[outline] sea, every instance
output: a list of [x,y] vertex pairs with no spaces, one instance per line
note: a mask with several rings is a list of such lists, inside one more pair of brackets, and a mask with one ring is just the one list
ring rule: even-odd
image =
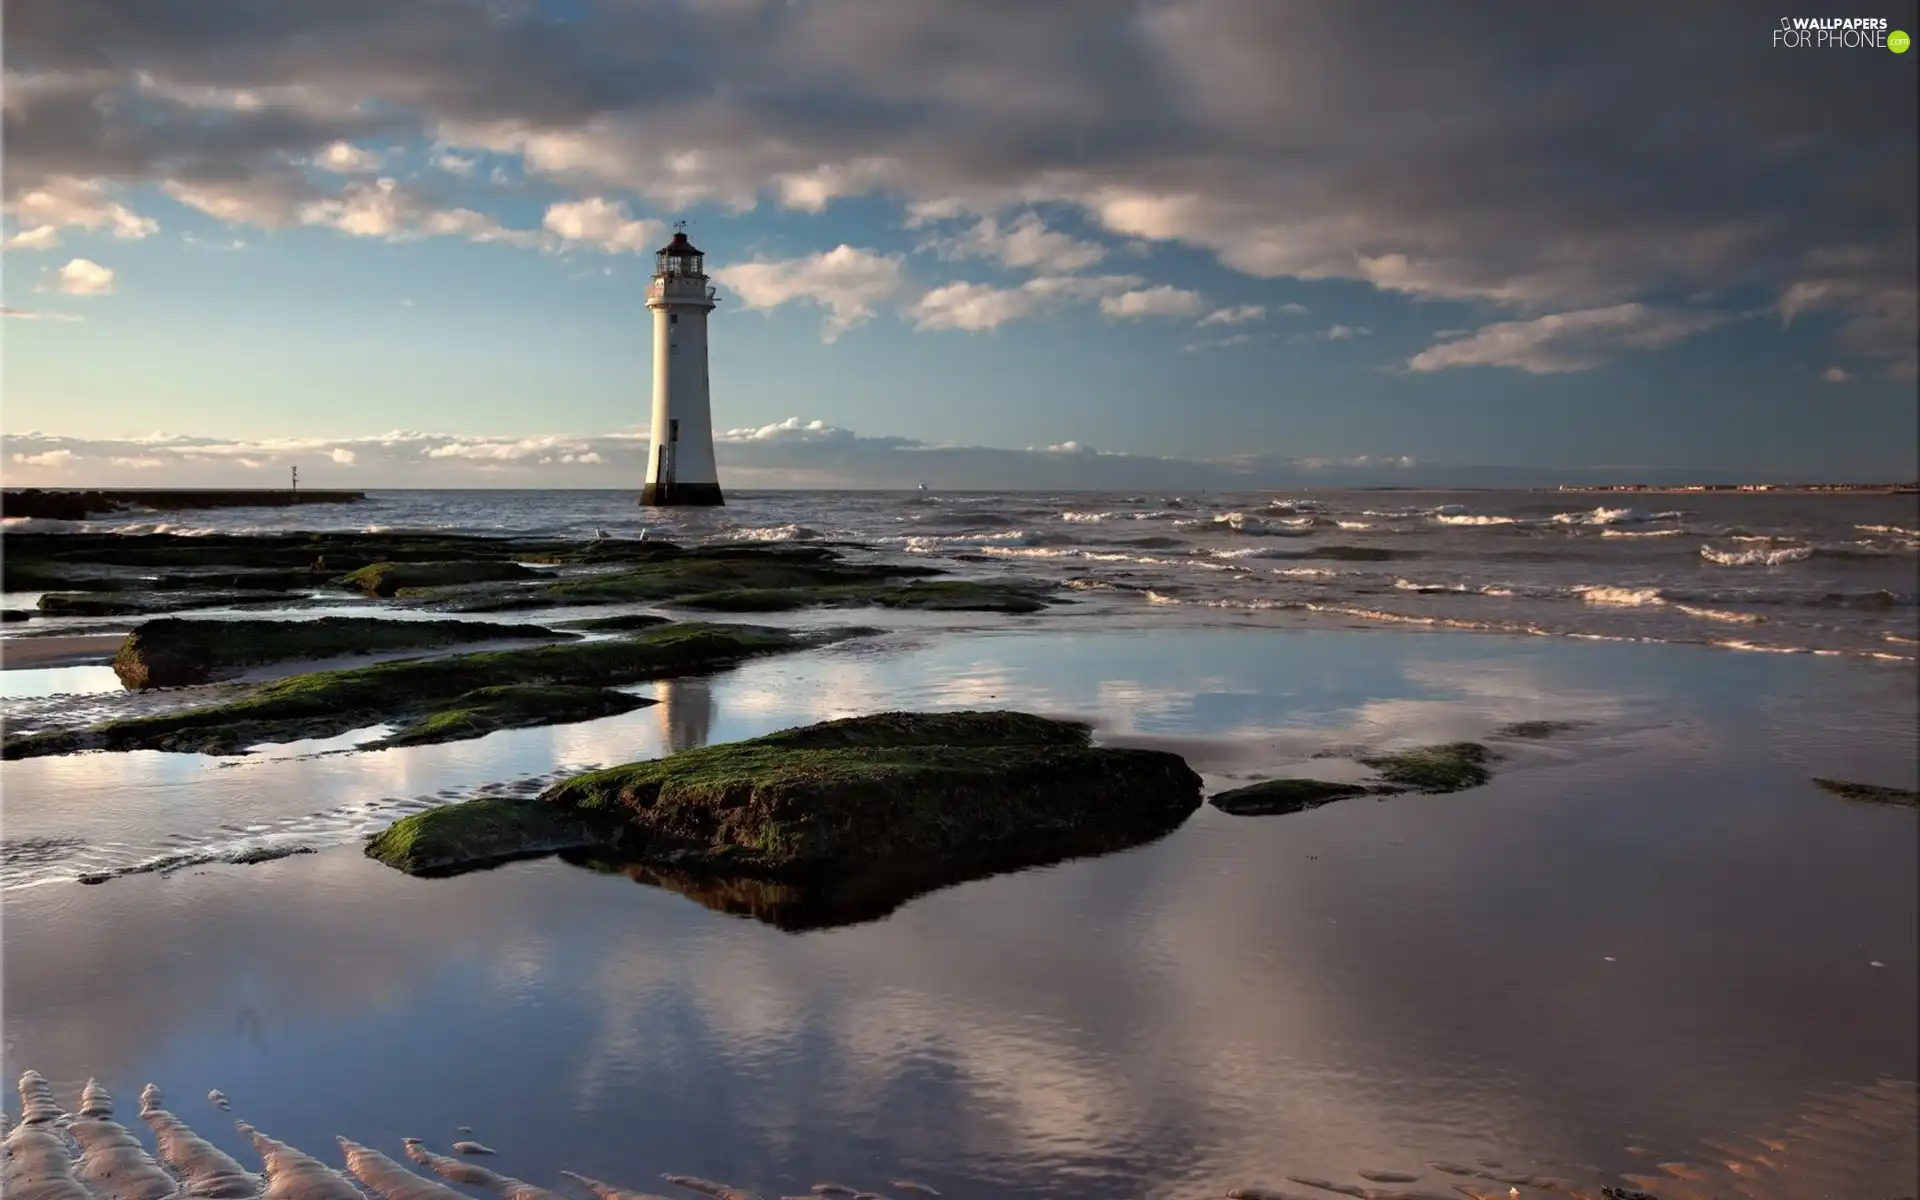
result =
[[[371,492],[357,504],[153,514],[134,511],[87,526],[138,532],[260,532],[294,530],[432,530],[495,535],[658,537],[693,543],[738,539],[854,543],[874,554],[950,568],[963,574],[1010,573],[1051,581],[1122,606],[1150,606],[1183,623],[1221,621],[1352,627],[1374,625],[1526,635],[1709,645],[1731,650],[1842,655],[1912,664],[1920,650],[1920,498],[1910,494],[1458,492],[1360,491],[1161,494],[1119,493],[736,492],[722,509],[643,510],[631,491],[396,490]],[[76,528],[57,522],[15,520],[10,529]]]
[[[749,619],[874,627],[871,635],[700,677],[634,686],[654,704],[612,717],[433,746],[358,750],[378,730],[218,757],[145,751],[34,758],[0,765],[0,1074],[39,1071],[69,1113],[93,1080],[151,1153],[137,1098],[152,1083],[179,1120],[251,1171],[262,1165],[236,1119],[341,1169],[340,1136],[402,1161],[409,1137],[444,1155],[465,1139],[497,1152],[465,1161],[582,1200],[575,1172],[635,1195],[698,1196],[665,1176],[697,1177],[759,1197],[805,1197],[830,1184],[892,1200],[1216,1200],[1221,1197],[1495,1200],[1895,1200],[1920,1173],[1920,812],[1836,797],[1815,779],[1920,787],[1920,700],[1914,663],[1920,504],[1913,496],[1350,492],[1207,494],[736,493],[717,511],[642,511],[629,491],[388,491],[353,505],[120,516],[103,524],[131,532],[362,529],[831,543],[849,555],[1056,581],[1071,602],[1031,615],[810,611]],[[1205,805],[1171,835],[1124,852],[962,882],[877,910],[782,921],[730,890],[547,857],[446,879],[412,879],[364,856],[363,837],[406,814],[480,795],[526,795],[570,774],[860,712],[1006,707],[1089,722],[1099,743],[1176,750],[1214,791],[1281,774],[1345,779],[1359,754],[1438,742],[1479,740],[1497,754],[1492,782],[1457,794],[1358,798],[1287,816],[1241,817]],[[0,716],[12,733],[201,702],[225,686],[128,693],[104,664],[0,670]],[[292,607],[205,617],[393,612],[388,603],[315,595]],[[122,630],[126,621],[35,619],[5,638]]]

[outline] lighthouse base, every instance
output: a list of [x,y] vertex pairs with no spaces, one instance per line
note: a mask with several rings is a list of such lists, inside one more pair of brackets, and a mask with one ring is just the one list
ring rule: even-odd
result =
[[667,484],[649,483],[644,486],[639,502],[640,506],[648,507],[701,506],[723,506],[725,502],[719,483],[694,483],[680,482]]

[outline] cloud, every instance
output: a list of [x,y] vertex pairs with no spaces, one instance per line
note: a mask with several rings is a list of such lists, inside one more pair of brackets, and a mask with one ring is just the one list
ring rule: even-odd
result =
[[713,272],[713,277],[733,290],[746,310],[768,309],[795,302],[811,303],[828,310],[822,337],[828,341],[872,319],[879,304],[897,295],[902,285],[900,258],[842,244],[831,250],[802,257],[779,260],[759,260],[722,267]]
[[1365,326],[1353,326],[1336,323],[1311,335],[1314,340],[1336,341],[1347,340],[1370,335],[1372,331]]
[[1820,379],[1824,382],[1835,384],[1843,384],[1852,380],[1854,376],[1838,365],[1828,366],[1821,374]]
[[[1781,55],[1719,10],[1668,13],[1629,39],[1609,6],[1513,13],[1487,0],[1387,14],[1353,5],[1300,9],[1263,0],[1163,0],[1143,7],[1088,0],[988,8],[933,0],[822,4],[602,4],[559,18],[534,4],[497,4],[478,22],[463,5],[269,5],[240,17],[186,0],[98,0],[31,6],[9,16],[5,135],[9,202],[67,179],[103,189],[151,184],[225,220],[286,227],[325,190],[295,168],[339,142],[431,148],[442,156],[499,155],[507,177],[574,195],[634,196],[664,208],[777,206],[812,213],[850,197],[886,197],[932,219],[992,218],[995,243],[1026,227],[1015,213],[1062,212],[1127,242],[1187,246],[1251,277],[1348,280],[1413,298],[1485,301],[1517,320],[1711,291],[1824,284],[1835,297],[1836,337],[1875,340],[1893,370],[1911,360],[1884,338],[1884,314],[1908,312],[1915,278],[1912,79],[1845,54]],[[1377,47],[1390,40],[1422,51],[1382,79]],[[1831,231],[1845,229],[1866,255],[1831,253]],[[1544,43],[1581,46],[1579,55],[1539,56]]]
[[1285,315],[1305,315],[1309,310],[1307,306],[1297,303],[1288,303],[1280,306],[1276,311]]
[[0,307],[0,317],[31,320],[45,320],[59,322],[79,322],[85,319],[79,315],[43,310],[34,310],[11,307]]
[[906,310],[918,331],[957,330],[975,332],[990,330],[1013,321],[1030,318],[1078,304],[1110,298],[1142,283],[1138,276],[1040,276],[1010,289],[963,281],[931,288]]
[[1101,299],[1100,309],[1103,314],[1121,319],[1136,319],[1148,317],[1183,317],[1195,315],[1204,308],[1204,301],[1197,292],[1180,289],[1167,285],[1159,285],[1147,289],[1127,292]]
[[1048,454],[1059,455],[1091,455],[1099,453],[1093,447],[1073,440],[1069,440],[1061,443],[1050,445],[1045,449]]
[[21,466],[49,469],[61,469],[77,461],[78,457],[73,451],[62,448],[31,454],[16,453],[11,457],[15,463]]
[[111,197],[108,185],[102,181],[82,179],[67,175],[52,175],[10,199],[4,207],[22,229],[6,239],[5,248],[16,250],[50,249],[59,246],[61,229],[107,232],[122,240],[138,240],[158,231],[158,222],[138,215]]
[[338,465],[353,465],[357,460],[357,452],[353,450],[339,447],[335,447],[329,451],[328,455],[332,462]]
[[437,208],[431,197],[390,177],[370,182],[350,181],[340,193],[302,203],[296,210],[300,224],[330,227],[355,236],[402,240],[433,236],[457,236],[480,242],[501,241],[528,246],[538,240],[537,234],[506,228],[491,217],[467,208]]
[[1216,338],[1202,339],[1187,343],[1181,348],[1186,352],[1195,352],[1208,349],[1219,349],[1230,348],[1252,344],[1261,339],[1252,334],[1243,332]]
[[62,267],[48,273],[36,290],[73,295],[111,295],[115,289],[115,272],[88,259],[74,258]]
[[1203,317],[1197,324],[1201,326],[1222,325],[1236,325],[1264,319],[1266,312],[1265,305],[1249,304],[1217,309]]
[[935,240],[929,244],[950,257],[988,259],[1012,269],[1030,270],[1049,275],[1068,274],[1095,266],[1107,256],[1106,248],[1047,227],[1038,214],[1030,211],[1019,214],[1010,225],[1003,226],[996,216],[986,215],[957,238]]
[[383,160],[380,154],[345,141],[337,141],[326,147],[315,159],[315,165],[326,171],[347,174],[371,173],[380,167]]
[[1554,314],[1532,320],[1494,323],[1461,338],[1436,344],[1409,359],[1407,365],[1414,372],[1430,372],[1461,366],[1507,367],[1533,374],[1566,373],[1598,368],[1625,351],[1664,348],[1726,322],[1725,313],[1651,308],[1634,302],[1605,308]]
[[562,239],[567,245],[583,245],[610,253],[647,253],[657,250],[667,237],[667,227],[663,222],[651,219],[633,219],[623,202],[594,197],[583,200],[557,203],[548,208],[543,219],[544,228]]
[[448,174],[464,178],[472,175],[477,164],[476,158],[448,152],[441,152],[432,157],[431,162],[434,167]]

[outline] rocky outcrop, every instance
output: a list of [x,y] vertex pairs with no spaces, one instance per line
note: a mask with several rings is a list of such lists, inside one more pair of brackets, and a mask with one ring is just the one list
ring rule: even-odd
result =
[[322,661],[327,659],[473,643],[516,640],[555,641],[573,637],[540,626],[451,620],[415,621],[352,617],[327,617],[305,620],[201,620],[162,618],[142,623],[125,640],[111,664],[125,686],[136,689],[193,685],[228,677],[247,666],[277,662]]

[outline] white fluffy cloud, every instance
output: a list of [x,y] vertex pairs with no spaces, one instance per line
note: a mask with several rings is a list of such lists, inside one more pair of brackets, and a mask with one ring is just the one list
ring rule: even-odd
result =
[[60,243],[60,230],[71,228],[108,232],[120,239],[141,239],[157,231],[157,221],[140,216],[112,197],[105,181],[83,179],[56,174],[8,202],[6,209],[20,228],[5,240],[5,249],[28,250],[56,248]]
[[1204,310],[1204,299],[1196,292],[1165,285],[1160,285],[1145,289],[1126,292],[1119,295],[1102,298],[1099,311],[1108,316],[1124,319],[1137,319],[1151,317],[1190,317]]
[[1370,335],[1372,331],[1367,327],[1342,324],[1336,323],[1316,332],[1312,336],[1314,340],[1335,341],[1342,341]]
[[1038,214],[1030,211],[1019,214],[1011,223],[1003,225],[995,215],[986,215],[955,238],[936,239],[929,245],[951,257],[987,259],[1012,269],[1029,270],[1044,274],[1068,274],[1095,266],[1107,256],[1103,246],[1048,228]]
[[375,171],[382,165],[382,156],[378,153],[345,141],[337,141],[326,147],[315,159],[315,165],[327,171],[345,174],[360,174]]
[[78,322],[85,319],[78,315],[44,310],[23,309],[12,307],[2,307],[0,311],[0,317],[30,320],[44,320],[60,322]]
[[1414,372],[1430,372],[1462,366],[1506,367],[1534,374],[1567,373],[1597,368],[1625,351],[1664,348],[1725,323],[1725,314],[1701,311],[1661,309],[1630,303],[1602,308],[1554,314],[1526,321],[1511,321],[1488,325],[1470,334],[1432,346],[1409,359],[1407,366]]
[[877,306],[897,295],[902,287],[901,258],[842,244],[831,250],[798,258],[752,261],[722,267],[712,272],[715,279],[734,290],[745,310],[768,309],[795,302],[811,303],[828,310],[823,335],[829,341],[875,317]]
[[980,332],[1080,303],[1100,300],[1102,304],[1142,282],[1138,276],[1040,276],[1010,289],[962,281],[927,290],[908,310],[916,329],[928,331],[949,330]]
[[1209,313],[1197,323],[1201,326],[1226,325],[1236,325],[1264,319],[1266,312],[1265,306],[1256,304],[1249,304],[1217,309]]
[[668,236],[665,222],[652,219],[634,219],[623,202],[594,197],[577,201],[555,203],[547,209],[543,219],[544,228],[562,239],[567,246],[580,245],[612,253],[647,253],[658,249]]
[[75,258],[56,270],[48,271],[37,290],[72,295],[96,296],[113,294],[116,276],[113,270],[87,259]]

